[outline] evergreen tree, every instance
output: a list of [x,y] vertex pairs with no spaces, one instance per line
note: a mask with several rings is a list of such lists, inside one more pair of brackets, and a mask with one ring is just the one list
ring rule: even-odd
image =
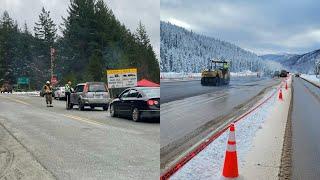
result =
[[16,38],[16,34],[18,29],[12,18],[9,15],[7,11],[5,11],[2,16],[2,17],[0,21],[0,82],[7,81],[14,81],[13,74],[13,68],[12,64],[15,52],[18,50],[14,48],[14,39]]
[[106,81],[104,71],[109,68],[130,68],[134,67],[138,68],[138,79],[146,78],[154,81],[159,82],[159,65],[151,45],[150,40],[146,32],[144,25],[140,22],[136,32],[132,33],[116,18],[112,11],[103,0],[71,0],[68,10],[68,15],[64,20],[61,38],[56,35],[57,30],[56,26],[50,17],[50,12],[43,8],[39,15],[39,19],[34,27],[34,34],[30,33],[29,29],[26,23],[19,29],[17,24],[5,11],[0,20],[0,86],[3,81],[8,80],[13,83],[21,76],[30,77],[32,87],[39,89],[50,77],[50,47],[54,47],[57,50],[55,74],[57,74],[59,80],[66,81],[71,78],[74,82],[93,81]]
[[90,77],[92,77],[93,78],[89,80],[97,81],[101,81],[101,80],[103,76],[103,72],[104,68],[102,60],[101,52],[97,51],[95,51],[92,55],[89,60],[88,70]]
[[56,26],[53,21],[50,17],[50,11],[46,11],[43,7],[41,12],[39,16],[39,20],[35,25],[34,29],[35,33],[35,37],[44,41],[47,46],[53,46],[53,44],[56,38],[56,34],[57,30]]
[[136,31],[135,36],[138,42],[142,45],[146,47],[150,46],[150,40],[147,34],[145,27],[141,22],[140,20],[138,26],[138,27]]

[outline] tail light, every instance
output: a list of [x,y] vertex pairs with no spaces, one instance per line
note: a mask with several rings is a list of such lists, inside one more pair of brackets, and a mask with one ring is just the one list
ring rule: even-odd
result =
[[153,106],[154,104],[154,100],[148,100],[147,102],[149,106]]
[[148,100],[147,102],[149,106],[158,105],[160,103],[158,101],[154,100]]

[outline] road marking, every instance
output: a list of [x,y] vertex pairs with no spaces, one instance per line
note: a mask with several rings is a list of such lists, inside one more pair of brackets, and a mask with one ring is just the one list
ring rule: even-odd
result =
[[[75,116],[66,114],[62,114],[63,116],[79,121],[85,122],[90,124],[102,126],[106,124],[104,124],[90,119],[79,117],[80,116]],[[1,95],[0,97],[13,101],[19,103],[30,106],[31,104],[21,100],[19,100],[15,98],[3,96]]]
[[84,118],[77,116],[76,116],[65,114],[63,114],[63,116],[79,121],[85,122],[87,123],[96,125],[103,126],[104,124],[90,119]]
[[26,105],[32,105],[24,101],[16,99],[16,98],[7,97],[5,96],[1,96],[1,97],[9,100],[14,101],[18,103],[20,103]]

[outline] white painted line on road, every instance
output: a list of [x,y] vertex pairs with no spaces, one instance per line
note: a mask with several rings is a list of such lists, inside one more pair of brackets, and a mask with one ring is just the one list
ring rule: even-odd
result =
[[9,100],[14,101],[18,103],[20,103],[26,105],[32,105],[28,103],[17,99],[15,98],[8,97],[4,96],[0,96],[1,97]]
[[85,122],[91,124],[102,126],[105,124],[101,123],[100,123],[96,121],[85,118],[80,117],[66,114],[63,114],[63,116],[73,119],[79,121]]

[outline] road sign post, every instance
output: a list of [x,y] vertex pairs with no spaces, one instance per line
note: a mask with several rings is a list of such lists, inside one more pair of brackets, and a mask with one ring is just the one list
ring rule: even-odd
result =
[[56,75],[52,75],[51,79],[51,83],[54,87],[58,82],[58,80]]
[[54,61],[55,53],[55,49],[51,47],[50,49],[51,61],[51,79],[54,78]]

